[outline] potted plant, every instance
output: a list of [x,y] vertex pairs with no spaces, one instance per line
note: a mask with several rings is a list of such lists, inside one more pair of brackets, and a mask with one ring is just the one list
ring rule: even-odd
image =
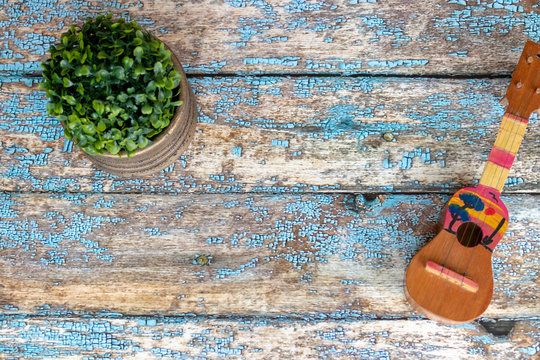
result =
[[49,48],[50,58],[42,64],[43,80],[40,85],[50,100],[47,106],[48,113],[57,117],[62,124],[66,138],[73,141],[92,161],[97,167],[119,176],[145,175],[157,172],[171,165],[181,154],[189,142],[195,130],[197,113],[194,96],[181,65],[177,58],[164,43],[148,32],[143,30],[136,22],[127,22],[121,18],[113,21],[111,15],[101,15],[94,19],[88,19],[80,28],[73,25],[61,36],[60,43]]

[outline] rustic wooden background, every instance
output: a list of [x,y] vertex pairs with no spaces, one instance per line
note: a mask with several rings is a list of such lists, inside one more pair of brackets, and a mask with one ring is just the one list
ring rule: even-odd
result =
[[[437,216],[453,192],[478,180],[504,110],[499,104],[526,39],[540,41],[540,2],[512,0],[340,0],[113,1],[43,0],[0,0],[0,358],[5,359],[301,359],[402,359],[406,358],[531,359],[540,355],[540,250],[540,130],[538,117],[534,114],[503,195],[511,216],[507,234],[494,253],[495,290],[492,303],[481,319],[462,326],[441,326],[414,313],[404,299],[403,278],[409,259],[434,235]],[[109,12],[141,23],[169,44],[184,64],[200,107],[196,137],[181,159],[161,173],[145,178],[119,178],[97,170],[63,137],[60,123],[46,114],[44,93],[36,88],[47,49],[69,24]]]

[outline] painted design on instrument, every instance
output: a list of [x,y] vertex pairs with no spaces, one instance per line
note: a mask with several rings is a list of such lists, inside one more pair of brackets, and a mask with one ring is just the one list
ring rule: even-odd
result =
[[528,123],[528,119],[517,116],[510,113],[506,112],[503,117],[494,145],[490,152],[481,178],[480,183],[494,188],[501,192],[505,184],[511,167],[514,161],[524,135]]
[[502,167],[506,169],[510,169],[512,165],[515,158],[515,155],[508,151],[499,148],[495,146],[494,146],[491,151],[488,158],[488,161],[493,163],[498,166]]
[[472,222],[479,226],[483,234],[481,244],[491,252],[504,235],[508,222],[508,213],[506,208],[499,197],[499,192],[495,189],[480,185],[475,188],[464,188],[458,191],[449,201],[445,218],[444,229],[452,234],[456,234],[458,229],[463,223]]

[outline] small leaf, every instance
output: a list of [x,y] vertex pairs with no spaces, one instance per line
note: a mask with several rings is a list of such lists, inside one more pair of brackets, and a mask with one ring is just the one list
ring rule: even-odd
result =
[[90,69],[87,65],[83,65],[81,68],[81,75],[86,76],[90,74],[91,73]]
[[158,116],[154,114],[154,115],[151,116],[150,119],[152,127],[156,129],[160,129],[162,126],[161,121]]
[[104,121],[100,121],[99,123],[98,121],[97,128],[96,126],[98,132],[103,133],[106,129],[107,127]]
[[54,110],[55,114],[62,114],[63,112],[63,108],[61,103],[56,103],[54,106]]
[[96,131],[95,125],[93,123],[89,123],[91,124],[83,125],[82,128],[84,133],[90,135],[94,135]]
[[173,89],[179,86],[181,81],[181,76],[178,72],[174,77],[173,80],[174,84]]
[[71,140],[72,138],[72,134],[66,129],[64,129],[64,137],[65,135],[66,139]]
[[108,70],[102,69],[98,71],[98,75],[102,77],[103,78],[107,78],[109,76],[109,72],[107,71]]
[[132,58],[125,56],[122,61],[124,68],[129,69],[133,66],[134,60]]
[[108,143],[105,145],[107,150],[112,154],[117,154],[120,152],[120,148],[116,142],[115,141],[111,143]]
[[99,52],[97,56],[98,59],[105,59],[107,58],[107,54],[103,51],[99,51]]
[[85,110],[84,110],[82,105],[79,101],[75,106],[76,111],[81,115],[84,115],[85,114]]
[[147,85],[146,88],[146,92],[148,93],[152,93],[156,90],[156,86],[154,81],[150,81]]
[[165,81],[163,77],[162,76],[158,76],[155,80],[155,83],[157,87],[161,88],[165,86]]
[[144,51],[142,47],[141,46],[137,46],[134,50],[133,53],[135,57],[136,57],[138,61],[140,61],[144,53]]
[[125,78],[126,77],[125,73],[124,68],[118,66],[114,68],[113,73],[117,79],[121,80]]
[[172,91],[168,89],[165,89],[164,92],[165,96],[165,100],[168,100],[172,98],[173,96]]
[[148,115],[152,113],[153,108],[149,104],[145,104],[142,108],[141,110],[143,114]]
[[105,142],[103,140],[99,140],[94,143],[95,150],[96,149],[101,150],[105,146]]
[[112,117],[115,117],[123,111],[125,110],[121,107],[115,104],[113,104],[111,109],[110,111],[110,115],[112,115]]
[[144,94],[136,94],[135,96],[135,100],[137,104],[140,104],[146,102],[146,95]]
[[67,88],[67,87],[71,87],[73,84],[73,82],[66,77],[64,77],[63,80],[63,86]]
[[123,92],[121,93],[116,97],[118,101],[120,101],[122,103],[126,102],[128,98],[128,95],[125,93]]
[[143,40],[139,38],[135,38],[134,40],[133,38],[132,45],[138,46],[143,44]]
[[158,61],[154,65],[154,73],[157,75],[159,75],[163,73],[163,67],[162,63]]
[[92,104],[94,109],[97,113],[98,115],[102,115],[105,109],[104,103],[98,100],[93,100]]
[[145,74],[146,71],[145,68],[141,65],[140,64],[136,66],[134,70],[134,74],[137,75],[141,75]]
[[46,108],[48,112],[48,113],[52,115],[54,113],[55,107],[55,103],[49,102],[48,102],[46,106]]
[[171,78],[167,78],[165,81],[165,88],[169,90],[171,90],[175,88],[174,80]]
[[[79,60],[80,60],[82,56],[80,52],[76,50],[72,51],[72,59]],[[71,63],[71,60],[70,61]]]
[[138,147],[142,149],[143,148],[147,147],[149,144],[149,140],[147,138],[143,136],[139,136],[137,144],[138,144]]
[[128,151],[132,151],[138,148],[137,144],[134,141],[130,139],[126,139],[125,142],[125,146]]
[[62,78],[59,77],[61,76],[57,76],[59,75],[55,73],[52,75],[52,79],[54,83],[62,84],[63,82]]
[[113,49],[112,55],[117,57],[121,55],[122,53],[123,55],[124,49],[122,48],[118,48],[114,50]]
[[71,65],[67,60],[63,59],[62,59],[60,63],[60,67],[63,69],[70,69],[72,66]]
[[82,96],[84,96],[84,85],[83,87],[82,83],[78,83],[77,88],[77,92]]
[[151,51],[156,51],[158,50],[160,46],[160,42],[157,40],[154,39],[149,43]]
[[163,102],[164,101],[166,97],[165,94],[162,89],[159,89],[158,92],[158,100],[159,102]]
[[91,155],[98,155],[99,153],[95,150],[93,146],[89,145],[81,148],[85,151],[85,152]]
[[75,129],[80,123],[80,119],[74,112],[67,117],[68,121],[67,127],[71,130]]
[[113,128],[109,131],[111,135],[111,138],[114,140],[120,140],[122,138],[122,134],[120,130],[116,128]]
[[77,102],[75,98],[73,96],[69,95],[70,96],[65,96],[64,98],[69,105],[73,105],[77,104]]

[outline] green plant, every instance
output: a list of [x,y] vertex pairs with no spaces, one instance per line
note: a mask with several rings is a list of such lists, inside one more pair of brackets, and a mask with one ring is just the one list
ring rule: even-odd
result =
[[165,48],[163,43],[144,30],[136,22],[127,22],[121,18],[115,21],[111,21],[112,15],[100,15],[95,20],[89,19],[79,28],[72,25],[68,31],[61,35],[61,42],[49,48],[50,58],[42,64],[43,72],[43,80],[40,86],[46,93],[50,100],[47,106],[48,113],[57,117],[63,124],[66,138],[71,139],[86,152],[93,155],[106,153],[117,154],[123,149],[128,156],[151,143],[151,138],[161,132],[169,123],[174,114],[175,107],[181,105],[181,101],[176,100],[180,91],[181,76],[171,60],[171,52]]

